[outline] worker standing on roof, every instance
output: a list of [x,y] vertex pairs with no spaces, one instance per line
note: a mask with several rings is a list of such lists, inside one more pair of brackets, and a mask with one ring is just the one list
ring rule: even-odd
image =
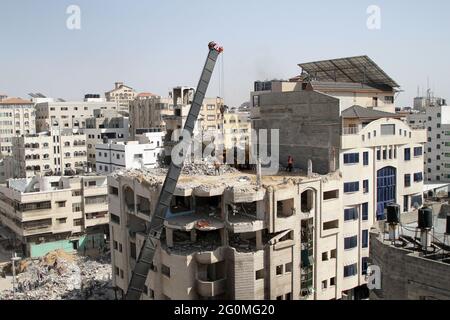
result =
[[216,175],[220,175],[220,164],[216,159],[214,162],[215,173]]
[[290,154],[288,157],[288,164],[287,168],[288,172],[292,172],[294,159],[293,158]]

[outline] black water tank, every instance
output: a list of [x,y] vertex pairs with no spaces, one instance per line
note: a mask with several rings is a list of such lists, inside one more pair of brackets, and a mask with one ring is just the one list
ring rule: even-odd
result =
[[399,224],[400,222],[400,206],[396,204],[391,204],[387,206],[387,222],[391,224]]
[[433,213],[431,208],[420,208],[418,214],[418,225],[419,229],[431,229],[433,226]]
[[450,235],[450,215],[447,216],[446,227],[446,233]]

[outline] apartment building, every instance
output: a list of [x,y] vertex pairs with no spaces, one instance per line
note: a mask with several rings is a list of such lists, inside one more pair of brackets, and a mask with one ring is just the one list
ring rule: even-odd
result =
[[412,113],[408,115],[408,121],[410,126],[425,129],[427,133],[427,140],[424,151],[425,155],[425,181],[435,183],[450,182],[450,106],[435,106],[425,108],[423,112],[419,113]]
[[32,134],[36,132],[35,121],[35,114],[34,105],[31,101],[18,98],[10,98],[0,100],[0,155],[5,156],[11,155],[12,151],[12,138],[18,136],[25,134]]
[[[403,212],[413,211],[422,204],[423,180],[423,147],[426,140],[426,131],[410,127],[405,119],[395,113],[394,96],[399,85],[368,57],[362,56],[300,64],[303,70],[301,75],[288,82],[276,81],[251,94],[253,104],[252,113],[253,126],[256,130],[265,129],[274,129],[279,130],[280,165],[286,167],[289,154],[294,158],[294,169],[307,169],[308,161],[312,161],[314,171],[323,174],[337,170],[341,171],[343,188],[342,201],[343,207],[338,210],[344,218],[343,233],[344,259],[346,263],[344,270],[345,280],[355,288],[364,288],[365,282],[361,275],[366,273],[369,253],[368,236],[370,228],[385,219],[385,207],[391,203],[399,203]],[[267,146],[259,144],[271,150],[272,142]]]
[[225,149],[229,149],[234,148],[236,144],[244,146],[249,146],[251,143],[251,121],[249,112],[227,112],[223,114],[222,128],[223,144]]
[[130,103],[135,99],[137,95],[136,91],[132,88],[128,86],[123,84],[123,82],[116,82],[114,88],[114,89],[105,93],[106,100],[110,102],[114,102],[118,105],[118,110],[128,112]]
[[13,174],[13,178],[30,178],[36,175],[72,175],[85,172],[87,165],[86,135],[69,129],[63,130],[54,129],[53,131],[18,137],[14,138],[12,169],[10,170]]
[[[261,185],[257,184],[255,174],[227,173],[220,176],[181,176],[166,220],[164,234],[157,248],[152,268],[148,275],[145,293],[141,299],[273,299],[286,300],[339,299],[347,297],[354,284],[344,277],[345,263],[343,236],[344,221],[337,208],[342,207],[342,182],[338,172],[324,176],[288,175],[263,176]],[[146,170],[140,172],[132,171],[119,173],[108,177],[111,222],[110,229],[112,248],[113,284],[122,292],[126,292],[131,273],[143,242],[149,218],[155,208],[164,176]]]
[[37,132],[49,131],[53,127],[64,129],[80,129],[86,127],[86,119],[94,117],[94,110],[118,110],[117,104],[114,102],[107,102],[94,100],[87,98],[83,101],[77,102],[64,102],[58,101],[38,103],[36,105],[36,128]]
[[9,97],[5,94],[0,93],[0,102],[7,99]]
[[128,141],[120,142],[116,141],[104,144],[96,144],[96,172],[100,174],[109,174],[117,170],[128,169],[155,168],[159,166],[164,157],[163,138],[164,134],[160,131],[156,131],[152,132],[148,132],[138,136],[140,140],[134,141]]
[[98,109],[94,110],[93,117],[87,118],[85,127],[79,131],[84,132],[86,136],[88,168],[96,169],[96,145],[111,141],[127,141],[129,136],[129,119],[115,110],[104,110]]
[[10,229],[15,235],[15,239],[10,239],[16,250],[29,257],[40,257],[53,250],[62,249],[69,252],[79,250],[83,253],[98,249],[105,246],[105,237],[108,233],[108,224],[109,220],[107,196],[107,177],[97,176],[53,177],[38,177],[8,180],[6,185],[0,185],[0,219],[2,224]]

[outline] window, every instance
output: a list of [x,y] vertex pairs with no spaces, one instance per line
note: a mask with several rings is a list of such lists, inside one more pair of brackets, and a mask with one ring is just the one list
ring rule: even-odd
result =
[[339,227],[339,220],[332,220],[334,221],[325,222],[323,223],[323,227],[324,231],[335,229]]
[[111,213],[110,215],[111,221],[112,222],[113,222],[120,225],[120,217],[117,216]]
[[365,194],[369,193],[369,180],[364,180],[363,183],[363,191]]
[[411,175],[409,174],[405,174],[404,177],[404,186],[406,187],[410,187],[411,185]]
[[404,160],[406,161],[410,161],[411,159],[411,149],[409,148],[405,148],[404,151]]
[[344,154],[344,164],[354,164],[359,163],[359,153],[353,153],[349,154]]
[[167,266],[163,264],[161,266],[161,273],[166,276],[170,278],[170,268]]
[[65,224],[67,222],[67,218],[57,218],[56,220],[58,224]]
[[362,212],[362,219],[363,221],[367,221],[368,219],[368,203],[363,203],[361,208]]
[[117,241],[113,241],[113,249],[116,250],[118,249],[118,242]]
[[358,213],[356,208],[349,208],[344,210],[344,221],[353,221],[358,219]]
[[345,250],[349,250],[357,247],[358,243],[357,242],[357,236],[352,236],[354,237],[350,237],[344,238],[344,248]]
[[323,280],[325,281],[322,281],[322,290],[325,290],[327,287],[327,280]]
[[322,255],[322,261],[328,261],[328,252],[323,252]]
[[258,95],[254,95],[253,98],[253,107],[259,107],[259,97]]
[[293,265],[291,261],[290,263],[286,264],[285,267],[285,272],[287,273],[292,272],[292,267]]
[[283,265],[280,265],[276,267],[276,275],[282,275],[283,273]]
[[335,286],[336,282],[336,278],[334,277],[330,279],[330,286]]
[[383,124],[385,125],[381,125],[381,135],[395,135],[395,125],[393,124]]
[[364,152],[363,155],[363,164],[364,166],[368,166],[369,164],[369,152]]
[[356,263],[351,265],[345,266],[344,267],[344,277],[351,277],[357,275],[357,265]]
[[385,99],[385,103],[388,104],[393,104],[394,102],[394,96],[385,96],[384,99]]
[[377,151],[377,160],[380,161],[381,159],[381,149],[378,148]]
[[333,249],[332,251],[331,249],[330,255],[331,259],[336,259],[337,257],[337,249]]
[[422,182],[423,180],[423,173],[421,172],[419,173],[415,173],[414,176],[414,182]]
[[362,233],[362,248],[368,248],[369,236],[368,230],[363,230]]
[[81,203],[73,203],[72,206],[72,211],[75,212],[80,212],[81,210]]
[[422,156],[423,152],[423,151],[422,147],[415,147],[414,150],[414,156],[417,157]]
[[362,272],[361,270],[362,274],[362,275],[366,275],[367,274],[368,266],[368,257],[362,257],[361,266]]
[[255,273],[255,276],[256,280],[264,279],[264,269],[259,269],[261,270],[257,270]]
[[344,192],[347,193],[358,192],[359,190],[359,182],[350,182],[348,183],[344,183]]
[[55,203],[58,205],[56,206],[61,207],[65,207],[66,205],[66,201],[59,201]]
[[330,191],[324,192],[323,197],[324,200],[338,199],[339,197],[339,190],[332,190],[334,191]]

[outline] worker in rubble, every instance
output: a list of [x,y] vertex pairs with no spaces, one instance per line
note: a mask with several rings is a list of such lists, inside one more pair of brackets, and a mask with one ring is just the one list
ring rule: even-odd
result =
[[216,159],[214,162],[215,173],[216,175],[220,175],[220,164]]
[[287,165],[288,163],[287,167],[287,171],[289,172],[292,172],[293,168],[293,164],[294,160],[292,156],[290,154],[288,157]]

